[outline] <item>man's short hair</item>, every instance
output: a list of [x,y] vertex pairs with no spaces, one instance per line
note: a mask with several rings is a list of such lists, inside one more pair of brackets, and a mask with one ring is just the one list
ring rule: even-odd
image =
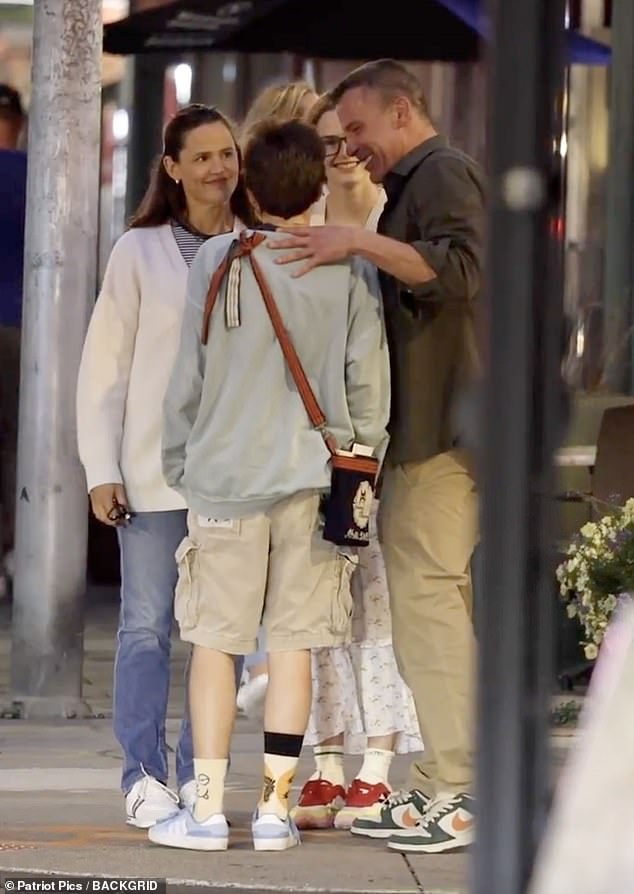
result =
[[330,93],[330,97],[335,104],[339,103],[345,93],[357,87],[366,87],[375,90],[381,94],[387,104],[399,96],[406,96],[423,118],[429,118],[427,101],[420,83],[415,74],[406,66],[396,60],[388,59],[382,59],[363,64],[348,74]]
[[20,125],[24,117],[24,112],[21,101],[20,94],[14,89],[6,84],[0,84],[0,118],[12,121]]
[[298,120],[282,122],[271,120],[259,124],[251,131],[244,155],[244,181],[263,213],[286,219],[303,213],[320,198],[325,180],[325,150],[321,140],[313,127]]

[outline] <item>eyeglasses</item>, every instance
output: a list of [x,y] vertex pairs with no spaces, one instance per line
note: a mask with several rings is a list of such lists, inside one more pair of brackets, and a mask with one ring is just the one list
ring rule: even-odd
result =
[[334,157],[340,153],[342,149],[345,149],[345,144],[346,140],[344,136],[332,135],[322,137],[322,142],[325,149],[325,157],[328,158]]

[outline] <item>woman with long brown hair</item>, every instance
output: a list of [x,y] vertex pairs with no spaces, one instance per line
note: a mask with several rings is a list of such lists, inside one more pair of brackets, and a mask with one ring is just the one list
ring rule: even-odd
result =
[[92,508],[97,520],[117,528],[121,558],[121,604],[114,678],[113,725],[124,755],[122,779],[127,823],[146,829],[194,800],[191,730],[187,718],[183,720],[176,756],[178,795],[167,788],[168,770],[165,730],[170,670],[170,641],[177,570],[174,553],[187,531],[185,502],[164,483],[161,465],[162,403],[179,342],[189,266],[201,244],[211,236],[235,230],[250,222],[249,207],[241,177],[241,155],[229,121],[216,108],[193,104],[177,112],[165,129],[163,151],[156,164],[148,190],[128,229],[113,248],[87,334],[78,380],[77,403],[79,453],[85,469]]

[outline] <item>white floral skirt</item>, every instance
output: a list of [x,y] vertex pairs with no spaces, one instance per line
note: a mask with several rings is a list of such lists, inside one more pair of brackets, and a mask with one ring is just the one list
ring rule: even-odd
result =
[[403,753],[421,751],[423,747],[412,697],[397,669],[392,643],[389,597],[383,558],[377,536],[376,523],[377,508],[375,503],[370,523],[371,542],[367,548],[359,550],[359,566],[352,578],[354,609],[352,628],[353,642],[348,646],[312,650],[313,704],[304,744],[311,746],[344,732],[344,751],[349,754],[363,753],[368,737],[397,734],[396,752]]

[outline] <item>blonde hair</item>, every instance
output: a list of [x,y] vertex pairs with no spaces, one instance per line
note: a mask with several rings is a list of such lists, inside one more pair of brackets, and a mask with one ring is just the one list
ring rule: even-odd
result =
[[308,95],[317,93],[307,81],[295,81],[287,83],[271,85],[263,89],[254,100],[247,113],[240,129],[240,138],[243,146],[245,140],[256,125],[265,120],[271,118],[281,121],[302,118],[302,104]]
[[325,93],[320,96],[315,104],[311,109],[307,116],[307,122],[316,128],[324,114],[332,111],[336,112],[336,107],[329,93]]

